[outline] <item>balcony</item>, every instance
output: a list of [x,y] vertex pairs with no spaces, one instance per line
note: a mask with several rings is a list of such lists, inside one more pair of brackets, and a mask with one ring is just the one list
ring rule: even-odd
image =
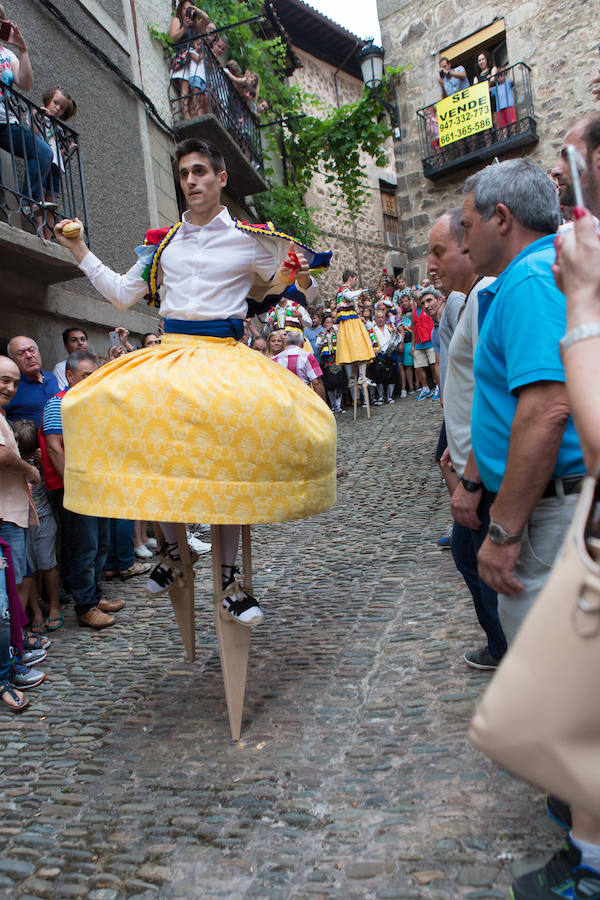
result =
[[527,64],[520,62],[497,73],[489,83],[491,97],[495,99],[497,109],[491,111],[491,122],[488,114],[489,108],[469,96],[478,85],[452,96],[453,127],[449,127],[446,110],[442,111],[436,103],[417,110],[422,166],[425,177],[435,180],[466,168],[470,168],[538,141],[531,89],[531,69]]
[[88,223],[84,179],[77,133],[59,120],[47,116],[44,111],[16,91],[0,86],[0,263],[5,271],[24,273],[38,281],[49,284],[82,276],[69,253],[58,245],[50,243],[54,222],[62,218],[80,217],[88,241]]
[[[260,127],[259,121],[210,49],[204,36],[191,41],[179,43],[171,63],[170,101],[173,118],[173,126],[177,140],[194,137],[207,140],[216,145],[223,155],[228,173],[228,187],[240,198],[268,190],[269,186],[264,175]],[[187,76],[185,80],[177,77],[178,71]]]

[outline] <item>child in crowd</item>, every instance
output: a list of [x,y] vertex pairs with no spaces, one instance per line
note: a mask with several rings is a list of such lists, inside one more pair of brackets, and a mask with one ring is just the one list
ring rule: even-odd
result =
[[194,41],[190,49],[190,61],[188,83],[189,83],[188,108],[188,117],[192,118],[198,116],[207,114],[209,110],[207,88],[205,64],[203,54],[204,50],[203,45],[204,38],[200,37]]
[[[38,433],[34,421],[18,420],[12,424],[21,457],[40,471],[40,482],[31,486],[32,498],[40,524],[30,526],[26,533],[26,547],[27,567],[33,577],[27,576],[25,581],[29,589],[29,594],[27,606],[31,630],[34,634],[55,630],[61,627],[64,619],[59,600],[59,576],[55,549],[57,530],[56,522],[47,495],[41,468],[36,462],[35,456],[39,448]],[[39,599],[43,582],[49,605],[48,617],[44,620]]]
[[[66,122],[75,115],[77,108],[76,104],[71,95],[59,87],[56,86],[45,91],[42,98],[43,102],[42,110],[45,114],[36,126],[36,130],[51,148],[53,153],[53,158],[48,176],[44,185],[45,199],[48,208],[48,204],[56,205],[61,192],[61,180],[65,172],[65,161],[76,147],[74,142],[67,143],[63,133],[56,125],[56,121]],[[46,215],[46,226],[44,230],[44,237],[50,238],[54,220],[53,211],[48,211]]]

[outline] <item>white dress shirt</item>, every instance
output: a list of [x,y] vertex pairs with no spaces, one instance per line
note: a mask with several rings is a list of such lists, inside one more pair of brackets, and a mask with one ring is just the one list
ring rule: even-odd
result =
[[[269,293],[280,294],[288,284],[280,281],[277,273],[280,262],[284,257],[272,241],[235,228],[228,210],[224,207],[208,224],[199,227],[188,222],[189,212],[184,213],[181,226],[162,254],[160,262],[164,291],[159,314],[166,318],[190,320],[208,320],[247,317],[248,307],[246,301],[256,277],[269,284]],[[118,274],[102,263],[93,253],[88,252],[79,266],[97,290],[119,309],[129,308],[147,293],[147,284],[141,275],[146,265],[139,259],[125,275]]]
[[67,388],[68,384],[66,376],[66,359],[58,363],[57,363],[53,370],[53,374],[54,374],[57,380],[59,386],[59,390],[63,390]]

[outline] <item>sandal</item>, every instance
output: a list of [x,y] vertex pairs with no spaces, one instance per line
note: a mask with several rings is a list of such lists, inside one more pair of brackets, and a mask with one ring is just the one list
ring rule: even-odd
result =
[[28,630],[24,630],[23,635],[23,645],[25,650],[31,650],[46,649],[51,645],[51,641],[44,636],[38,636]]
[[[30,702],[27,698],[20,693],[11,682],[7,680],[0,682],[0,698],[8,709],[14,713],[18,714],[24,711],[29,706]],[[4,698],[4,694],[8,694],[10,698],[14,701],[15,705],[8,702]]]
[[64,620],[64,613],[61,612],[58,616],[46,618],[45,622],[46,630],[51,631],[57,630],[63,626]]
[[45,623],[43,622],[37,625],[28,625],[27,630],[33,635],[43,635],[46,630]]

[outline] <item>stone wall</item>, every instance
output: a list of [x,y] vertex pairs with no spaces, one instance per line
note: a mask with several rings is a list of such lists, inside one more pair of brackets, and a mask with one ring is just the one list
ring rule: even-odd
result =
[[540,142],[510,155],[526,155],[549,172],[570,123],[593,108],[588,86],[592,74],[598,65],[597,38],[590,27],[598,7],[588,0],[575,4],[556,3],[552,0],[531,0],[500,8],[484,0],[474,0],[467,4],[454,0],[377,0],[387,65],[409,66],[397,85],[397,98],[402,120],[403,140],[397,143],[396,164],[398,179],[398,198],[411,269],[411,280],[416,280],[425,271],[428,234],[432,221],[446,209],[460,202],[462,184],[473,168],[433,182],[423,176],[419,146],[416,110],[441,98],[437,79],[439,50],[492,23],[495,17],[504,16],[509,64],[524,62],[530,65],[534,108]]
[[[394,152],[392,139],[387,142],[389,165],[385,168],[377,168],[369,157],[363,156],[364,183],[370,193],[362,213],[352,221],[348,221],[345,207],[341,207],[343,214],[338,216],[332,202],[334,187],[326,182],[323,174],[316,175],[306,196],[307,205],[315,210],[312,217],[324,236],[323,245],[334,251],[331,269],[320,277],[321,294],[327,296],[336,290],[341,282],[342,269],[353,266],[360,274],[362,284],[375,287],[384,266],[391,272],[394,265],[400,268],[406,267],[406,256],[401,240],[397,246],[387,240],[384,231],[379,186],[379,179],[395,186]],[[308,93],[316,95],[325,108],[356,102],[362,94],[362,82],[342,71],[336,73],[332,66],[295,47],[295,52],[302,61],[302,68],[298,68],[290,80]],[[319,109],[311,108],[306,111],[318,115]]]

